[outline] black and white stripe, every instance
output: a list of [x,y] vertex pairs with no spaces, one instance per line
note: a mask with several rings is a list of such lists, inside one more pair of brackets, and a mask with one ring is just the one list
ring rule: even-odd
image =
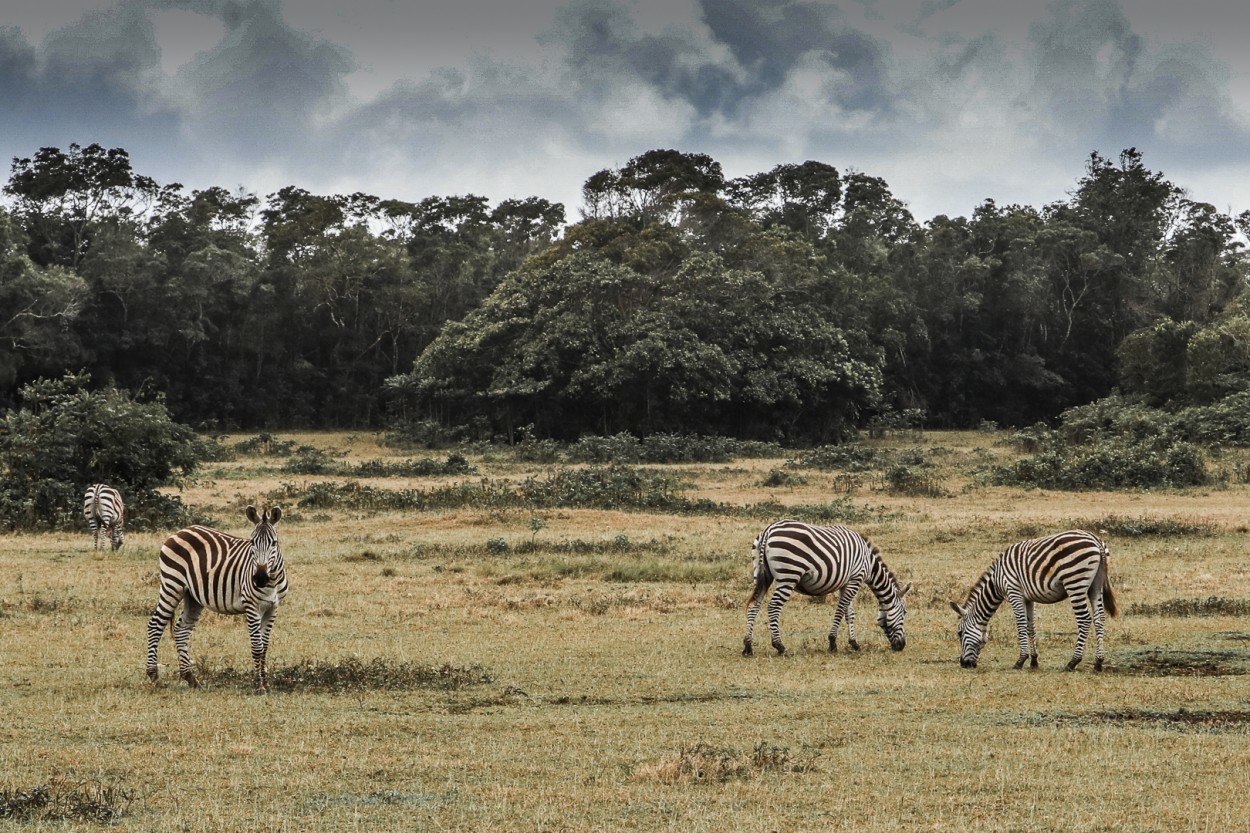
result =
[[1032,667],[1038,667],[1038,658],[1034,619],[1034,603],[1056,603],[1065,598],[1070,599],[1075,615],[1078,631],[1074,653],[1066,668],[1070,671],[1081,661],[1092,618],[1097,640],[1094,671],[1103,670],[1105,616],[1118,614],[1108,571],[1108,550],[1105,543],[1093,534],[1077,529],[1058,534],[1019,542],[1001,553],[974,585],[964,607],[951,600],[950,605],[960,617],[958,631],[961,644],[960,667],[975,668],[980,651],[986,640],[986,626],[1004,599],[1010,603],[1015,617],[1020,653],[1014,668],[1020,669],[1028,658]]
[[83,506],[83,513],[91,529],[95,551],[100,549],[106,535],[111,541],[112,550],[118,550],[124,543],[124,523],[125,509],[122,497],[118,490],[105,484],[94,484],[88,488],[85,494]]
[[881,558],[880,551],[863,536],[843,526],[817,527],[792,520],[781,520],[767,527],[753,543],[755,587],[749,601],[743,655],[751,656],[754,624],[763,598],[771,584],[777,584],[768,605],[768,619],[772,645],[779,654],[785,653],[779,626],[781,609],[794,591],[815,596],[838,592],[838,604],[828,638],[829,650],[836,651],[836,637],[843,617],[847,620],[849,645],[856,650],[860,649],[855,637],[853,602],[862,585],[866,582],[876,596],[879,606],[878,624],[886,635],[893,650],[901,650],[905,647],[904,628],[905,608],[903,597],[912,585],[901,588]]
[[265,663],[272,625],[279,605],[288,592],[288,583],[275,526],[283,514],[278,506],[260,515],[253,506],[247,506],[246,516],[256,526],[249,539],[238,538],[203,526],[193,526],[175,533],[166,540],[160,551],[160,587],[158,601],[148,627],[147,675],[154,682],[158,677],[157,661],[159,640],[179,604],[184,604],[182,613],[172,630],[178,653],[180,676],[194,688],[198,683],[191,669],[189,641],[192,630],[205,609],[225,614],[243,614],[247,620],[254,666],[254,686],[260,693],[269,691]]

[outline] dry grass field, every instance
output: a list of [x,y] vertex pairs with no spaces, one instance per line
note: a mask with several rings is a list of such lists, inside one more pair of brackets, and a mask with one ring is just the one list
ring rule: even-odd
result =
[[[0,588],[0,816],[11,829],[161,831],[917,831],[1225,831],[1250,829],[1244,786],[1250,762],[1250,568],[1246,555],[1250,486],[1235,484],[1180,491],[1064,493],[983,485],[976,472],[1014,455],[997,433],[931,433],[879,443],[914,446],[931,463],[932,495],[893,494],[875,474],[786,469],[784,458],[664,467],[689,485],[685,495],[740,507],[772,499],[787,506],[828,503],[850,494],[860,518],[849,523],[876,542],[901,581],[912,581],[905,651],[893,654],[878,628],[870,592],[858,600],[860,653],[824,650],[834,605],[794,598],[782,615],[788,655],[774,656],[764,627],[757,628],[755,656],[741,657],[752,538],[770,519],[739,512],[670,514],[599,510],[460,509],[409,513],[286,504],[280,529],[292,590],[278,617],[270,654],[274,693],[252,695],[246,630],[241,618],[206,613],[191,641],[205,687],[191,691],[177,678],[172,640],[161,642],[161,683],[144,678],[146,624],[157,593],[156,553],[167,531],[131,531],[119,553],[92,553],[89,534],[0,535],[4,581]],[[1015,672],[1016,641],[1009,610],[997,614],[978,669],[961,670],[949,598],[960,598],[998,551],[1015,541],[1079,525],[1101,533],[1111,547],[1111,574],[1122,614],[1109,622],[1107,671],[1092,672],[1092,647],[1076,673],[1064,673],[1076,627],[1067,604],[1038,607],[1041,669]],[[310,482],[344,478],[284,474],[273,457],[242,456],[208,466],[182,499],[228,533],[248,534],[243,508],[290,483],[293,496]],[[469,455],[476,475],[378,478],[360,482],[393,491],[542,473],[552,467]],[[282,436],[346,454],[344,461],[433,456],[382,448],[371,435]],[[763,485],[777,468],[801,475],[805,482]]]

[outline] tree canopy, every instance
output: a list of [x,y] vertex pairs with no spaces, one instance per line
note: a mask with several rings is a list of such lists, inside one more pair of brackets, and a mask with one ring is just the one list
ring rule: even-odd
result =
[[967,217],[940,216],[920,223],[882,178],[810,160],[732,179],[707,155],[659,148],[587,177],[580,220],[566,224],[565,207],[534,197],[499,201],[472,194],[432,196],[413,203],[366,194],[324,195],[289,186],[265,196],[215,187],[188,193],[135,172],[124,149],[73,145],[14,160],[0,215],[0,407],[14,407],[24,385],[83,367],[101,386],[160,391],[173,418],[198,428],[379,428],[397,419],[427,422],[454,436],[576,436],[586,433],[704,432],[794,442],[837,440],[873,416],[919,409],[930,426],[1025,425],[1122,389],[1155,401],[1211,399],[1240,384],[1245,315],[1237,312],[1249,270],[1244,244],[1250,212],[1233,217],[1191,197],[1130,147],[1114,159],[1092,152],[1068,199],[1046,206],[1001,205],[988,198]]

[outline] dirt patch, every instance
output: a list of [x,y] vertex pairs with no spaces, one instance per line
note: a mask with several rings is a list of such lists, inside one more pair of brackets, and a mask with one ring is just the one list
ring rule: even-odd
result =
[[1193,711],[1182,709],[1167,711],[1125,709],[1076,714],[1058,715],[1039,719],[1037,723],[1084,726],[1097,726],[1101,725],[1157,727],[1185,731],[1220,733],[1233,732],[1250,732],[1250,711],[1232,710],[1213,710]]
[[1205,677],[1236,676],[1250,673],[1245,652],[1239,651],[1174,651],[1150,650],[1130,655],[1107,667],[1107,673],[1141,676],[1182,676]]

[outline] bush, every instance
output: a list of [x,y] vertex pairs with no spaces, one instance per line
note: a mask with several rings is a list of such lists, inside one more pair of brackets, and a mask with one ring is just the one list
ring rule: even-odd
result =
[[991,480],[1000,485],[1021,485],[1070,490],[1173,487],[1201,485],[1208,481],[1205,464],[1205,453],[1197,446],[1187,442],[1175,442],[1161,437],[1151,441],[1142,441],[1131,436],[1123,438],[1101,438],[1089,443],[1076,445],[1065,443],[1057,433],[1045,449],[1036,455],[1009,466],[994,467]]
[[155,491],[161,486],[182,484],[208,454],[209,446],[188,427],[172,422],[160,396],[150,402],[139,402],[126,392],[114,389],[88,391],[89,374],[68,374],[60,380],[38,380],[19,391],[24,405],[0,420],[0,527],[11,529],[49,529],[81,526],[82,495],[92,483],[106,483],[120,489],[126,502],[128,517],[144,518],[161,527],[181,521],[181,511],[166,519],[165,513],[181,507]]

